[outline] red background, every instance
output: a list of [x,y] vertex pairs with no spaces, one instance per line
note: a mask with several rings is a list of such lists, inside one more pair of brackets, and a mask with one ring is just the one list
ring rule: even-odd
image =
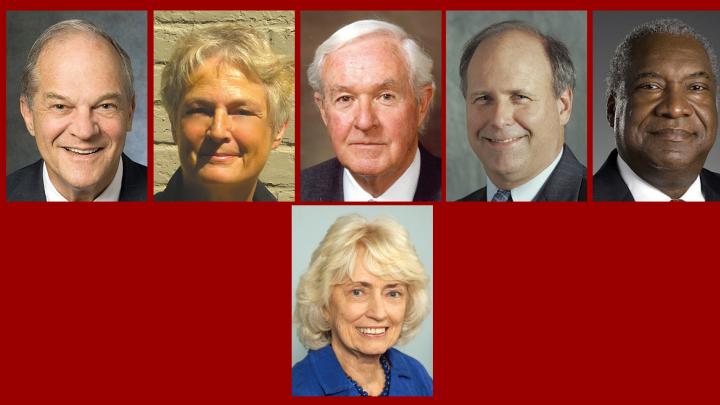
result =
[[[0,403],[259,403],[314,403],[323,399],[290,397],[291,275],[291,205],[234,203],[8,204],[3,201],[0,210],[2,269],[0,275]],[[720,403],[720,333],[716,228],[720,225],[720,204],[679,204],[565,203],[494,205],[439,203],[434,205],[435,230],[434,365],[435,398],[414,400],[447,404],[496,403]],[[101,3],[86,1],[6,1],[5,9],[199,9],[195,1],[171,1]],[[538,9],[534,2],[499,3],[383,0],[352,4],[363,9]],[[233,1],[206,1],[202,9],[334,9],[340,5],[327,1],[269,1],[259,5]],[[669,7],[659,2],[605,1],[543,2],[542,9],[656,9]],[[686,4],[696,8],[717,8],[712,1]],[[592,117],[591,92],[588,96],[588,116]],[[592,60],[590,36],[588,58]]]

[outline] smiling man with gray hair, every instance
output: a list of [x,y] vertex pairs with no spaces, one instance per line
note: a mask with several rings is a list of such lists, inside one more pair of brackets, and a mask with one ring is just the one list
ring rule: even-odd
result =
[[650,22],[635,28],[616,49],[607,80],[607,120],[614,131],[617,148],[595,175],[593,200],[601,201],[720,201],[720,175],[703,168],[707,157],[715,141],[717,128],[718,64],[711,44],[690,26],[677,19],[664,19]]
[[28,132],[34,137],[42,159],[9,175],[7,179],[7,201],[144,201],[147,194],[147,167],[135,163],[123,154],[126,134],[131,128],[135,102],[132,69],[129,56],[114,39],[96,25],[83,20],[66,20],[53,25],[42,33],[30,50],[21,80],[20,110]]

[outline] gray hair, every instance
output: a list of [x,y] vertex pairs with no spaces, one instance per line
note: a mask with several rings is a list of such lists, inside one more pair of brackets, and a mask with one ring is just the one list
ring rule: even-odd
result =
[[72,19],[59,22],[46,29],[37,39],[32,46],[28,55],[26,63],[23,69],[21,80],[21,97],[26,99],[31,107],[32,105],[32,99],[37,89],[38,78],[37,69],[37,62],[42,51],[50,41],[59,37],[73,33],[89,33],[97,36],[108,42],[118,54],[120,58],[123,85],[123,89],[127,99],[128,103],[132,103],[135,96],[133,84],[133,74],[131,61],[129,56],[119,44],[108,33],[89,21],[77,19]]
[[466,98],[468,81],[467,73],[470,62],[477,48],[483,41],[508,31],[523,31],[537,36],[543,45],[546,54],[550,63],[553,79],[553,88],[556,98],[567,89],[575,89],[575,69],[568,50],[565,44],[551,36],[542,33],[535,27],[523,21],[515,20],[498,22],[486,28],[478,33],[466,42],[460,62],[459,73],[461,81],[461,91]]
[[681,20],[677,19],[659,19],[641,25],[637,27],[626,36],[616,49],[610,65],[609,72],[606,81],[607,86],[606,93],[606,99],[612,96],[619,97],[625,97],[625,82],[627,73],[630,67],[633,48],[634,44],[639,40],[651,35],[658,34],[667,34],[692,38],[702,45],[709,59],[713,73],[715,77],[717,89],[720,90],[720,83],[717,82],[718,76],[718,64],[716,55],[711,44],[707,39]]
[[307,74],[310,86],[317,92],[322,93],[322,79],[321,74],[326,57],[331,53],[347,45],[358,38],[371,35],[388,35],[397,40],[407,62],[414,92],[419,100],[421,89],[429,84],[435,90],[435,85],[432,73],[433,62],[429,55],[400,27],[394,24],[378,20],[361,20],[344,26],[334,33],[317,48],[313,61],[308,68]]
[[273,135],[277,134],[290,117],[292,110],[294,91],[294,64],[291,58],[276,54],[272,49],[269,42],[256,30],[237,24],[222,24],[224,25],[204,27],[194,30],[180,38],[173,53],[162,72],[161,81],[161,97],[162,103],[174,126],[176,122],[179,105],[184,95],[192,85],[191,77],[208,59],[219,56],[223,62],[242,71],[251,80],[259,81],[263,85],[267,98],[267,106]]

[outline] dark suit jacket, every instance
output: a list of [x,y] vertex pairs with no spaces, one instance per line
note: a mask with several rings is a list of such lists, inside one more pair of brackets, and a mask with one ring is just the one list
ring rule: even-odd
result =
[[[564,145],[563,153],[558,164],[552,172],[544,184],[533,199],[534,202],[553,201],[587,201],[586,168],[576,158],[568,146]],[[483,187],[458,201],[487,201],[487,188]]]
[[[10,174],[7,178],[7,201],[17,202],[26,201],[46,201],[42,172],[43,160],[41,159],[34,163],[18,170]],[[124,154],[122,154],[123,170],[123,174],[119,201],[147,201],[147,167],[134,162]]]
[[[154,200],[163,202],[172,201],[199,201],[196,196],[184,192],[183,188],[182,171],[179,167],[169,181],[165,189],[154,196]],[[263,183],[258,180],[252,202],[263,201],[277,201],[276,197],[267,189]]]
[[[632,194],[620,174],[617,162],[618,153],[617,150],[613,150],[603,165],[593,177],[593,201],[634,201]],[[703,168],[700,174],[701,190],[706,201],[720,201],[720,174],[704,169]]]
[[[343,167],[337,159],[337,157],[301,171],[301,201],[343,202],[344,198],[343,185]],[[441,160],[428,152],[423,146],[419,145],[421,165],[418,183],[413,201],[441,201],[442,172]]]

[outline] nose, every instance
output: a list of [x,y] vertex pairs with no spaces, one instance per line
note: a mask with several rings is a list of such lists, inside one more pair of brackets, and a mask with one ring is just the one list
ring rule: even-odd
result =
[[89,108],[83,108],[77,107],[73,113],[72,122],[70,127],[72,135],[83,140],[87,140],[91,138],[99,132],[99,126],[97,121],[93,114],[93,111]]
[[668,85],[660,101],[657,105],[655,111],[658,116],[669,118],[678,118],[692,115],[693,111],[691,106],[681,85]]
[[493,126],[499,129],[512,125],[514,121],[513,117],[514,111],[513,107],[510,102],[499,101],[495,103],[492,118],[492,122]]
[[377,125],[377,117],[374,108],[370,99],[366,98],[367,99],[361,99],[358,104],[358,109],[355,121],[355,127],[362,131],[367,131],[371,129]]
[[385,305],[382,295],[375,295],[373,294],[369,300],[367,309],[366,316],[371,319],[379,321],[384,320],[387,316]]
[[214,113],[210,128],[208,130],[208,136],[212,139],[218,142],[222,142],[228,138],[232,123],[225,109],[217,108]]

